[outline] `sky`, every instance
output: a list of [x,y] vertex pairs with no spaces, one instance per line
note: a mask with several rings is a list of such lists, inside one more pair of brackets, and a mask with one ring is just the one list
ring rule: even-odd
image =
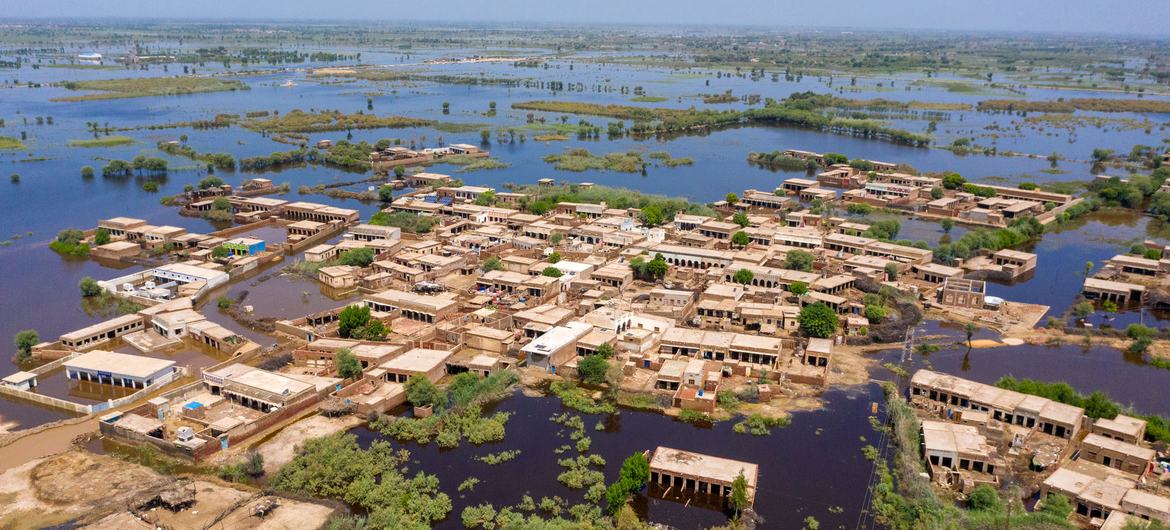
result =
[[49,18],[68,17],[155,18],[179,21],[217,19],[228,21],[288,20],[321,21],[344,19],[393,22],[416,21],[669,24],[674,25],[750,25],[782,28],[801,27],[843,27],[863,29],[918,29],[1122,34],[1170,37],[1170,0],[700,0],[445,0],[422,2],[379,0],[0,0],[0,17],[26,17]]

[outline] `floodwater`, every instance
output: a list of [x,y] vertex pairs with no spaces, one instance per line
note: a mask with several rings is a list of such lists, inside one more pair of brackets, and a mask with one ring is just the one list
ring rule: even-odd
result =
[[[958,171],[970,180],[999,183],[1088,180],[1090,151],[1097,146],[1127,153],[1133,144],[1158,145],[1170,115],[1075,113],[1075,117],[1150,120],[1149,129],[1123,126],[1059,128],[1027,122],[1023,116],[962,111],[898,114],[887,118],[890,126],[922,133],[935,121],[935,145],[945,146],[958,137],[974,137],[977,144],[1036,156],[960,156],[939,148],[919,148],[785,127],[741,127],[667,138],[632,138],[535,142],[531,137],[544,131],[526,125],[528,112],[510,109],[515,102],[543,99],[682,108],[706,106],[697,94],[730,91],[780,99],[804,90],[850,97],[974,104],[983,99],[1009,97],[1031,100],[1082,97],[1132,97],[1125,94],[1030,88],[1010,92],[969,79],[908,75],[783,79],[719,76],[706,68],[687,70],[596,63],[582,58],[550,60],[548,68],[519,68],[505,64],[419,65],[426,58],[473,54],[476,50],[441,50],[404,54],[363,50],[364,62],[447,75],[530,80],[530,85],[450,84],[417,81],[379,82],[314,79],[297,70],[239,77],[250,91],[66,103],[48,101],[72,93],[49,83],[71,80],[168,75],[156,65],[145,71],[99,71],[50,68],[0,71],[0,135],[26,138],[27,150],[0,152],[0,341],[31,327],[45,340],[104,319],[83,310],[76,285],[85,276],[106,280],[138,269],[111,269],[93,261],[61,258],[46,247],[60,229],[94,227],[100,219],[124,215],[204,233],[216,229],[206,220],[182,216],[158,201],[207,175],[193,160],[161,154],[154,145],[184,136],[198,152],[228,152],[241,159],[293,148],[239,127],[208,130],[145,127],[249,112],[332,109],[481,125],[462,132],[445,132],[431,127],[352,131],[353,142],[392,138],[420,148],[446,143],[480,143],[479,129],[517,128],[528,140],[487,145],[508,168],[463,173],[450,164],[431,167],[477,185],[523,184],[547,177],[569,182],[593,182],[709,202],[748,188],[771,190],[786,178],[806,176],[802,171],[772,171],[747,164],[748,153],[796,148],[906,164],[924,171]],[[792,425],[764,438],[733,434],[730,421],[702,429],[653,413],[627,411],[605,420],[606,432],[592,430],[601,417],[585,416],[594,451],[607,458],[607,482],[630,453],[664,445],[755,462],[762,466],[756,507],[771,528],[795,528],[810,514],[827,527],[857,527],[872,466],[859,451],[874,435],[866,419],[881,390],[873,385],[827,392],[825,409],[795,414]],[[456,509],[441,526],[457,528],[462,507],[491,501],[496,507],[518,503],[525,491],[580,501],[581,495],[556,482],[560,427],[547,419],[563,411],[556,400],[516,396],[499,404],[499,410],[514,412],[505,442],[441,452],[436,446],[410,447],[423,469],[438,474]],[[991,383],[1003,375],[1067,381],[1082,392],[1100,390],[1147,413],[1170,413],[1160,391],[1170,383],[1170,371],[1154,368],[1111,348],[1025,346],[967,351],[965,347],[946,348],[924,359],[915,354],[915,364]],[[1101,212],[1050,233],[1030,250],[1039,254],[1039,270],[1028,280],[1010,285],[990,284],[989,295],[1053,306],[1050,315],[1062,316],[1076,298],[1085,261],[1100,262],[1146,238],[1166,241],[1166,227],[1140,215]],[[214,294],[241,297],[260,317],[292,318],[337,306],[352,298],[333,296],[311,281],[280,273],[295,257]],[[652,165],[645,175],[604,171],[568,172],[556,170],[542,158],[576,146],[600,153],[633,150],[693,158],[694,165],[671,168]],[[298,187],[357,180],[363,175],[328,167],[302,166],[261,173],[219,172],[233,186],[258,175],[292,186],[284,197],[358,209],[366,219],[381,205],[298,193]],[[634,504],[652,520],[685,529],[718,524],[726,519],[720,511],[642,496]],[[166,177],[101,178],[99,169],[110,159],[130,159],[140,154],[168,158],[172,169]],[[0,425],[25,428],[69,417],[62,412],[0,397]],[[69,148],[68,141],[93,137],[85,124],[96,121],[134,139],[135,144],[103,148]],[[967,232],[961,225],[947,234],[935,223],[903,219],[900,237],[935,244]],[[265,345],[273,341],[206,305],[206,317]],[[471,457],[507,449],[524,451],[517,460],[492,467]],[[1164,322],[1160,315],[1129,311],[1112,318],[1116,327],[1133,321]],[[183,365],[203,366],[216,359],[187,351],[175,357]],[[538,84],[546,81],[580,82],[582,91],[552,91]],[[621,87],[668,99],[660,103],[634,103]],[[484,480],[474,491],[460,494],[454,488],[470,475]],[[312,134],[309,141],[346,139],[345,131]],[[586,120],[605,129],[608,118],[568,116],[568,124]],[[100,176],[83,180],[80,167],[96,167]],[[955,90],[940,81],[973,84],[974,90]],[[1043,157],[1055,152],[1064,158],[1054,169]],[[148,179],[161,184],[158,194],[141,189]],[[13,79],[45,85],[41,88],[15,87]],[[550,123],[560,122],[560,114],[535,112]],[[378,435],[356,428],[364,443]],[[53,117],[53,124],[36,125],[37,116]],[[742,102],[708,107],[740,110]],[[19,173],[19,184],[2,177]],[[210,65],[201,74],[223,70]],[[17,370],[9,364],[0,375]]]
[[[477,446],[465,442],[453,450],[440,450],[436,444],[391,443],[410,450],[416,467],[438,476],[442,490],[452,498],[453,512],[438,528],[459,528],[462,508],[487,502],[498,508],[519,503],[526,492],[539,502],[542,496],[559,496],[572,505],[581,502],[584,490],[572,490],[555,480],[561,469],[556,460],[577,455],[574,449],[558,456],[553,450],[570,442],[567,429],[549,419],[563,412],[582,416],[586,436],[593,438],[589,452],[604,457],[606,484],[616,480],[622,461],[633,453],[664,446],[759,464],[759,475],[755,509],[764,519],[766,528],[798,528],[805,517],[814,516],[825,528],[852,527],[859,521],[873,464],[862,456],[861,447],[878,442],[868,420],[873,403],[884,401],[880,386],[872,384],[851,389],[829,391],[824,409],[794,413],[790,426],[774,429],[769,437],[733,433],[733,421],[720,422],[708,427],[693,426],[657,413],[624,409],[612,416],[582,414],[563,407],[557,398],[537,398],[517,394],[498,404],[494,411],[512,412],[504,441]],[[690,505],[641,493],[634,499],[634,507],[650,521],[682,529],[705,528],[725,523],[728,515],[715,507]],[[522,451],[515,460],[492,466],[478,461],[474,457],[506,450]],[[383,436],[360,426],[352,431],[363,445]],[[482,480],[471,492],[457,492],[457,486],[470,476]],[[605,431],[594,430],[599,421],[605,425]]]

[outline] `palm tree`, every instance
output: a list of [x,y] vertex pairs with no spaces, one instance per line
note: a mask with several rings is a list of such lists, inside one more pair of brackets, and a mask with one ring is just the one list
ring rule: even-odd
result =
[[966,338],[969,351],[972,346],[972,339],[973,335],[976,330],[976,327],[974,323],[968,322],[965,326]]

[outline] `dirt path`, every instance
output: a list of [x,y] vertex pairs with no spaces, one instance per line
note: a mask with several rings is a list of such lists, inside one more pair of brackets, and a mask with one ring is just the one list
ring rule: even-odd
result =
[[78,423],[66,424],[49,428],[39,432],[22,437],[11,443],[0,448],[0,471],[8,470],[24,464],[32,460],[65,452],[72,448],[72,442],[77,436],[98,430],[98,422],[95,417]]

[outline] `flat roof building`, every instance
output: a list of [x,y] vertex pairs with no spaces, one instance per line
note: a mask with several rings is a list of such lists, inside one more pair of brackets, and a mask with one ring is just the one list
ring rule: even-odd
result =
[[754,504],[758,478],[758,465],[750,463],[666,447],[657,446],[649,463],[651,484],[659,485],[677,490],[704,493],[725,497],[730,496],[733,482],[742,474],[746,482],[747,503],[749,507]]
[[175,371],[175,361],[100,350],[95,350],[79,356],[64,363],[66,376],[71,383],[83,381],[130,388],[144,388],[158,382],[169,382]]

